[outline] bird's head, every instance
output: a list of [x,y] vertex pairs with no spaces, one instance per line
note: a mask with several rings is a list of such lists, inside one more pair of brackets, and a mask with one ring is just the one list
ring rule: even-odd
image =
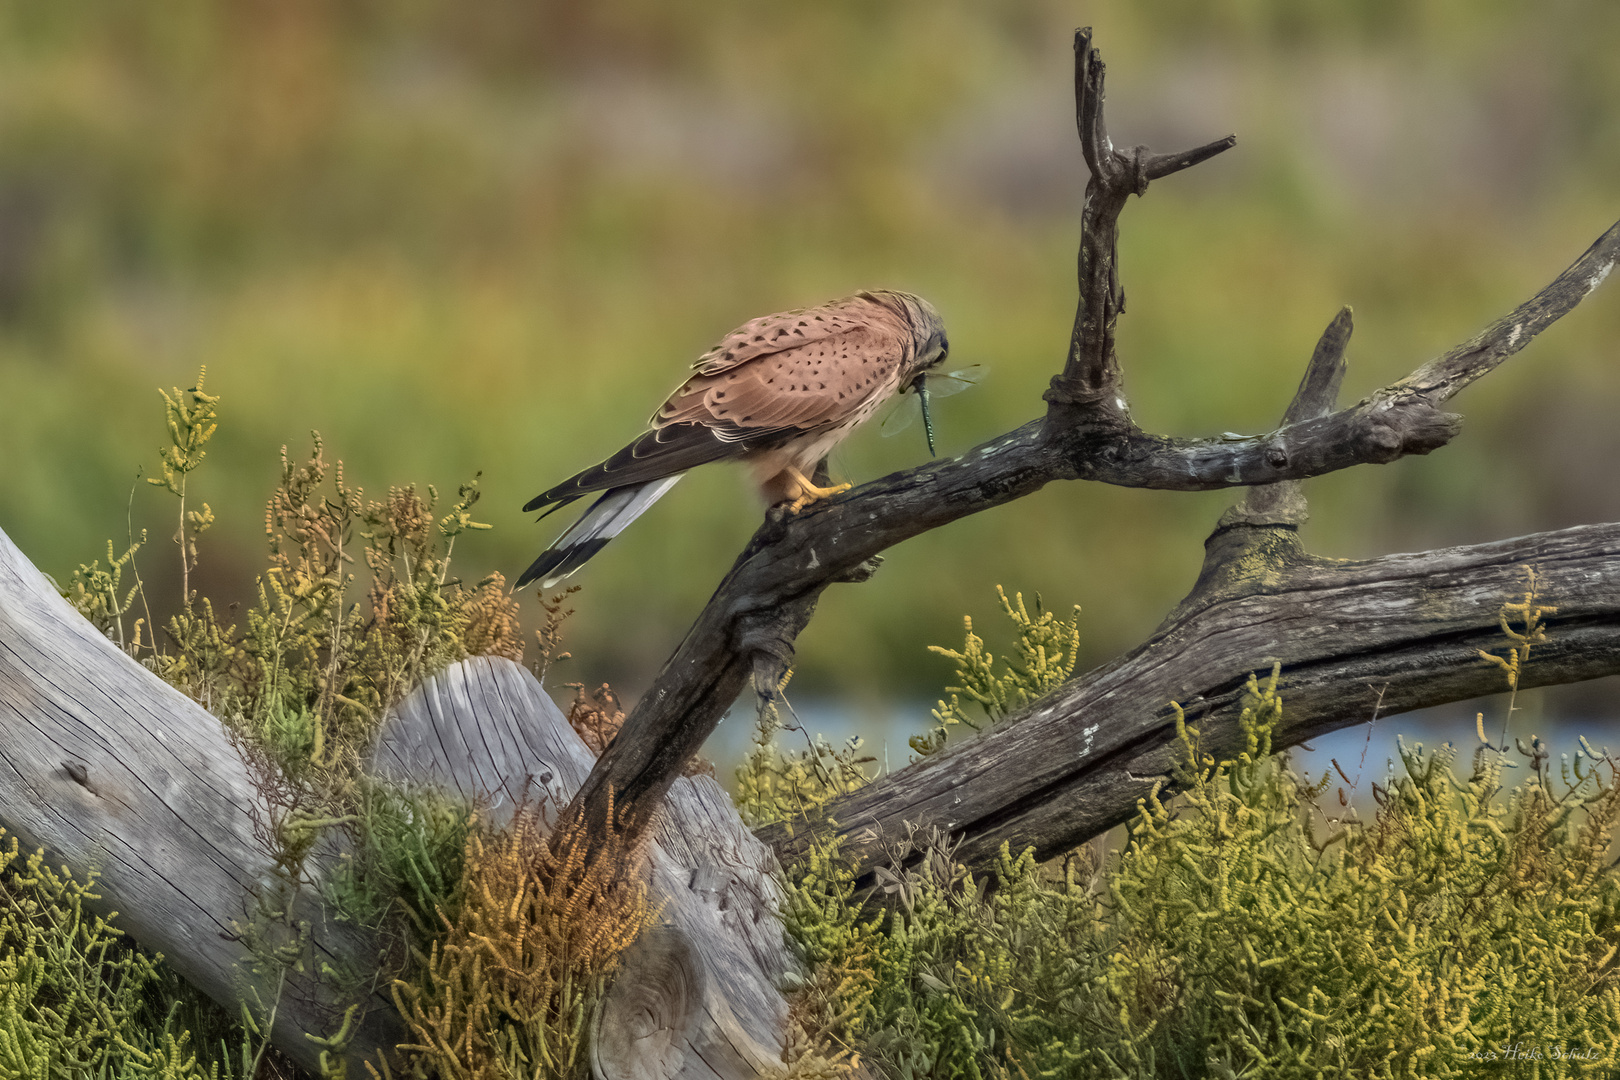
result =
[[905,319],[912,331],[913,347],[900,386],[899,393],[914,392],[919,399],[930,455],[935,454],[935,437],[929,406],[928,374],[945,362],[949,352],[949,343],[941,317],[931,304],[913,294],[889,291],[861,294],[875,302],[885,305]]
[[[907,367],[908,375],[917,376],[934,369],[944,362],[948,354],[949,344],[943,321],[934,307],[927,301],[913,294],[887,290],[881,290],[861,294],[867,298],[898,313],[911,327],[913,338],[913,349]],[[908,377],[903,384],[909,389],[916,379]]]

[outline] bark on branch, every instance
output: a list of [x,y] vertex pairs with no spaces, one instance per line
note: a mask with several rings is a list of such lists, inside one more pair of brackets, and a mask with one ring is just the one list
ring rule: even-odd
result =
[[[1129,818],[1156,782],[1167,779],[1176,736],[1171,701],[1183,704],[1208,753],[1232,755],[1243,741],[1236,724],[1248,673],[1266,674],[1280,662],[1284,718],[1272,741],[1278,749],[1373,718],[1507,690],[1502,671],[1478,655],[1507,645],[1498,622],[1502,603],[1519,600],[1534,567],[1540,601],[1557,607],[1546,644],[1535,648],[1520,686],[1554,685],[1620,673],[1620,523],[1581,527],[1482,545],[1342,563],[1303,554],[1291,526],[1232,525],[1211,536],[1206,571],[1195,594],[1168,623],[1134,651],[1080,678],[982,736],[892,775],[825,808],[846,840],[841,850],[864,874],[884,859],[883,842],[906,836],[905,823],[935,825],[966,836],[956,857],[971,867],[992,863],[1002,842],[1053,856]],[[758,832],[788,862],[829,829],[775,825]]]

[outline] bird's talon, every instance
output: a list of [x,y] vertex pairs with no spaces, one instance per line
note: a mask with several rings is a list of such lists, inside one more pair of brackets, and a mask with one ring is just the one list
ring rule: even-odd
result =
[[797,514],[810,504],[835,495],[840,494],[851,489],[852,485],[848,483],[842,483],[831,487],[823,488],[812,485],[800,486],[801,494],[787,505],[787,511],[791,514]]

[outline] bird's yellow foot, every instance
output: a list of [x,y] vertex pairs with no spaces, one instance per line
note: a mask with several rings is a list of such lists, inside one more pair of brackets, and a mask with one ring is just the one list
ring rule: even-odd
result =
[[796,514],[812,503],[849,490],[852,484],[844,483],[825,488],[817,486],[796,469],[786,470],[791,477],[798,493],[786,506],[787,512]]
[[801,488],[801,495],[789,503],[787,508],[790,513],[798,513],[805,507],[819,500],[850,490],[852,485],[848,483],[842,483],[828,488],[813,487]]

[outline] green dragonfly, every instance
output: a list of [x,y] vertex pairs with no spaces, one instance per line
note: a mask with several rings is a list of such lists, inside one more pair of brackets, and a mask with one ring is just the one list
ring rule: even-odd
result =
[[948,373],[940,374],[919,374],[902,394],[912,390],[921,408],[913,408],[904,400],[898,401],[881,423],[880,429],[882,437],[890,437],[908,429],[920,413],[922,418],[930,455],[935,456],[935,435],[930,412],[930,400],[954,395],[981,382],[989,372],[985,365],[975,364]]

